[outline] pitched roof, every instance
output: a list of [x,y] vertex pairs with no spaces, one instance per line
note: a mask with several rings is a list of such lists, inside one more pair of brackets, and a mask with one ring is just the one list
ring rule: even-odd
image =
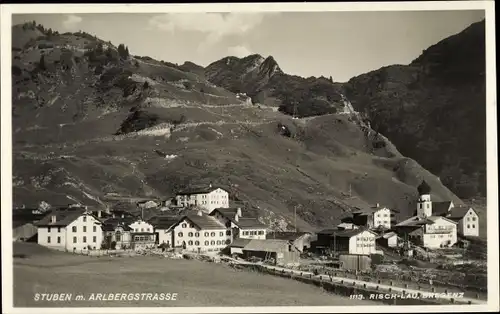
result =
[[266,239],[277,239],[281,240],[294,241],[303,236],[309,233],[305,232],[271,232],[266,235]]
[[430,217],[426,217],[433,222],[436,222],[438,220],[443,219],[450,222],[457,223],[449,218],[441,216],[428,216]]
[[251,240],[252,239],[241,238],[238,238],[234,239],[230,246],[231,247],[235,247],[242,248],[246,246]]
[[417,216],[413,216],[397,224],[396,223],[396,227],[417,227],[428,224],[432,224],[435,222],[426,218],[421,218]]
[[381,237],[386,239],[394,236],[396,236],[398,235],[394,232],[390,232],[383,234]]
[[166,215],[164,216],[156,216],[151,219],[150,219],[149,223],[153,225],[155,229],[167,230],[174,226],[175,225],[184,217],[180,215]]
[[210,214],[211,215],[213,215],[216,211],[226,218],[230,219],[234,219],[235,215],[236,216],[238,209],[239,208],[232,207],[230,208],[217,208],[213,210]]
[[455,207],[451,209],[450,213],[446,217],[446,218],[454,220],[459,220],[463,218],[471,208],[472,207],[458,206],[460,207]]
[[363,232],[367,231],[375,235],[377,234],[365,228],[359,228],[359,229],[339,230],[336,231],[331,234],[332,237],[343,238],[350,238],[359,234]]
[[[220,222],[215,218],[211,216],[205,215],[200,216],[196,214],[187,214],[184,218],[188,219],[189,220],[198,227],[203,230],[218,229],[226,229],[226,227]],[[184,219],[182,219],[178,221],[180,222]]]
[[284,248],[288,248],[289,242],[290,241],[284,240],[280,240],[268,239],[264,240],[252,239],[243,247],[243,250],[258,251],[265,251],[269,252],[278,251],[282,250]]
[[[69,208],[63,210],[59,209],[59,210],[52,211],[49,213],[39,221],[34,224],[37,226],[54,226],[65,227],[84,214],[86,210],[82,208]],[[52,216],[56,216],[56,221],[52,223]]]
[[104,231],[111,231],[115,230],[118,226],[122,226],[125,231],[129,231],[133,229],[129,225],[135,221],[135,219],[131,217],[120,218],[122,217],[112,217],[107,219],[103,222],[103,227],[102,227]]
[[268,227],[262,223],[255,218],[240,218],[242,217],[238,218],[238,221],[234,220],[232,221],[241,229],[246,229],[257,228],[264,229]]
[[438,215],[438,216],[447,214],[450,207],[452,203],[451,201],[447,201],[443,202],[432,202],[432,208],[433,214]]
[[176,193],[178,195],[183,195],[202,194],[206,194],[211,192],[220,188],[222,189],[221,187],[217,186],[208,186],[206,187],[195,187],[182,190]]

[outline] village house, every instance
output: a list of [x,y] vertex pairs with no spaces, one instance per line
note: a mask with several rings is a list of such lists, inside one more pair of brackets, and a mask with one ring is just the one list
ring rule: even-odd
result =
[[378,244],[382,246],[387,247],[393,248],[398,247],[399,241],[398,235],[395,232],[391,231],[392,232],[383,233],[379,235],[376,239],[376,244]]
[[248,259],[252,257],[258,258],[262,260],[274,260],[275,264],[285,265],[288,264],[295,264],[299,263],[300,255],[300,251],[292,244],[287,240],[268,239],[264,240],[258,239],[250,239],[238,238],[230,246],[230,255],[237,255],[245,259]]
[[229,208],[229,193],[225,190],[219,187],[215,187],[210,184],[207,188],[204,188],[189,190],[178,192],[175,198],[177,205],[185,207],[189,207],[194,206],[194,207],[203,208],[206,213],[210,213],[212,211],[216,208]]
[[[185,250],[200,253],[219,252],[231,243],[231,231],[225,225],[215,218],[206,214],[199,210],[196,214],[189,214],[185,215],[173,226],[169,229],[171,237],[170,243],[172,243],[174,248],[181,248]],[[168,241],[164,237],[162,241]]]
[[33,242],[37,242],[37,234],[38,230],[35,223],[41,219],[46,215],[41,213],[36,210],[25,208],[20,209],[14,209],[12,217],[13,237],[13,241]]
[[[358,208],[351,212],[346,214],[341,217],[341,222],[347,226],[352,225],[360,227],[364,227],[370,229],[391,229],[391,225],[392,213],[390,209],[377,203],[376,206],[364,209]],[[351,229],[355,227],[349,227]]]
[[129,224],[131,236],[132,244],[132,248],[136,249],[140,249],[153,248],[156,243],[156,235],[153,226],[149,223],[141,219],[138,219],[133,222]]
[[283,240],[289,241],[301,253],[307,250],[311,247],[312,234],[308,232],[271,232],[266,235],[266,239],[270,239]]
[[174,232],[173,227],[184,217],[177,215],[164,215],[160,216],[155,216],[148,221],[153,225],[156,236],[156,243],[159,245],[164,245],[168,248],[172,248],[174,246],[173,241]]
[[132,229],[129,225],[133,220],[132,218],[112,217],[105,220],[102,227],[104,236],[103,248],[111,248],[113,247],[112,243],[115,242],[115,248],[122,249],[127,249],[132,248],[132,240],[131,233]]
[[102,223],[99,219],[84,208],[74,207],[72,208],[60,209],[52,211],[35,224],[38,229],[38,244],[44,246],[56,249],[71,251],[93,249],[99,249],[102,243],[103,238]]
[[458,229],[457,231],[459,235],[466,237],[479,237],[479,219],[478,215],[474,209],[470,207],[462,206],[456,206],[450,201],[446,202],[433,202],[432,205],[433,212],[435,215],[445,217],[456,222]]
[[433,211],[431,197],[431,188],[424,180],[418,187],[419,197],[417,203],[417,209],[416,216],[411,217],[399,223],[395,227],[397,233],[403,237],[405,241],[411,241],[418,245],[431,249],[453,246],[457,241],[457,222],[442,216],[437,215],[433,215]]
[[359,228],[357,229],[346,230],[332,229],[326,229],[318,232],[318,239],[316,243],[316,248],[322,251],[356,255],[368,255],[381,253],[376,248],[376,240],[377,234],[369,229],[363,228]]
[[243,217],[241,208],[216,208],[209,214],[214,217],[223,223],[226,227],[230,229],[233,240],[237,238],[258,239],[266,239],[267,226],[260,222],[257,218],[251,217],[247,218]]

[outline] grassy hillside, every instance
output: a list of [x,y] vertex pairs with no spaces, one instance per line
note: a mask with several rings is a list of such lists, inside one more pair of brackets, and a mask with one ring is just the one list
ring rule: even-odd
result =
[[[424,179],[431,185],[436,200],[460,201],[431,174],[414,161],[401,155],[392,143],[366,126],[358,114],[332,114],[295,120],[269,106],[250,104],[241,100],[233,93],[206,80],[200,75],[152,58],[126,55],[110,43],[105,43],[87,33],[54,35],[33,40],[23,49],[12,54],[19,73],[13,81],[14,205],[36,206],[41,200],[56,206],[76,202],[103,207],[115,206],[107,195],[113,194],[123,198],[140,197],[167,198],[180,188],[212,182],[223,186],[231,192],[231,201],[246,204],[246,211],[258,214],[269,227],[278,222],[281,229],[293,228],[295,207],[298,228],[312,230],[332,226],[343,212],[355,206],[362,207],[380,203],[399,211],[398,216],[403,217],[413,212],[417,195],[415,187]],[[14,33],[27,31],[22,28],[14,28]]]
[[439,176],[444,184],[461,197],[466,198],[474,197],[480,194],[484,196],[486,192],[486,135],[485,120],[486,116],[485,61],[485,28],[484,21],[472,25],[461,33],[445,39],[424,51],[421,56],[409,65],[399,65],[386,67],[351,79],[346,85],[347,95],[356,109],[366,113],[371,119],[373,128],[387,136],[403,154],[413,158],[432,172]]

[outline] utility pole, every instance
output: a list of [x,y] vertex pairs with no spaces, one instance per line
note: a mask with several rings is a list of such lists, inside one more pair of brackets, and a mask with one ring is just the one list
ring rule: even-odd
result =
[[294,206],[294,224],[295,232],[297,232],[296,219],[296,206]]

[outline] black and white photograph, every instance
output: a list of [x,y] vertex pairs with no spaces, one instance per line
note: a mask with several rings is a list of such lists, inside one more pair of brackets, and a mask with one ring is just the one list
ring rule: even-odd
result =
[[377,3],[308,3],[145,5],[2,4],[1,8],[2,267],[3,313],[45,313],[66,309],[76,313],[178,312],[188,313],[306,311],[419,312],[498,311],[498,201],[495,36],[494,2],[486,1]]

